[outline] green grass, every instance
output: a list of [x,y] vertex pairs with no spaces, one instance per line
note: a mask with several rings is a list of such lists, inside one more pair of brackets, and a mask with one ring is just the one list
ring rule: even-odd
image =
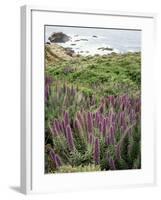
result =
[[125,54],[113,54],[105,56],[93,56],[81,57],[68,61],[63,61],[51,64],[46,69],[46,74],[53,77],[54,79],[64,81],[70,84],[73,84],[78,86],[82,92],[97,96],[114,95],[122,94],[127,93],[130,95],[137,95],[138,91],[140,91],[141,79],[141,57],[140,53],[129,53]]

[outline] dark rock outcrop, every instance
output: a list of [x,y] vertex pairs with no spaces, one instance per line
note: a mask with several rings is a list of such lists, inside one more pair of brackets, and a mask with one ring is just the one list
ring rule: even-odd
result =
[[62,32],[55,32],[48,38],[51,43],[64,43],[70,40],[70,37]]
[[72,48],[68,47],[64,49],[66,50],[65,51],[67,55],[72,56],[75,54],[74,50]]
[[88,39],[83,38],[81,39],[75,40],[74,42],[84,41],[88,41]]
[[103,51],[108,50],[109,51],[113,51],[113,48],[107,47],[99,47],[98,50],[102,50]]

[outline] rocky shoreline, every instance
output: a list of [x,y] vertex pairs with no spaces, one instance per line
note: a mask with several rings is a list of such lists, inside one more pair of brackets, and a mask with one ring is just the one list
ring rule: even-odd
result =
[[[109,45],[97,47],[95,50],[95,53],[91,52],[92,51],[85,49],[84,51],[82,48],[83,44],[84,44],[90,40],[86,38],[79,38],[78,40],[79,35],[75,35],[73,39],[69,36],[62,32],[53,32],[49,37],[47,43],[46,41],[46,45],[52,45],[51,48],[53,48],[52,46],[55,44],[59,45],[65,49],[67,53],[67,55],[74,56],[75,56],[76,53],[78,56],[81,55],[85,56],[90,55],[98,54],[102,55],[107,54],[114,52],[115,52],[115,49],[109,46]],[[92,35],[91,38],[97,39],[99,37],[96,35]],[[81,49],[79,45],[81,42],[82,44]],[[65,46],[66,44],[66,48]]]
[[[106,47],[111,53],[106,54],[102,55],[98,54],[91,55],[87,54],[90,52],[85,51],[83,52],[82,50],[81,53],[76,53],[73,49],[74,48],[68,47],[65,48],[55,43],[46,43],[45,46],[45,65],[46,67],[51,64],[54,63],[56,63],[62,61],[66,61],[77,60],[78,58],[85,59],[97,57],[97,58],[100,57],[100,58],[105,57],[109,57],[117,55],[122,55],[122,53],[117,53],[112,51],[112,48]],[[124,54],[130,54],[128,55],[135,54],[140,54],[140,52],[129,52]],[[103,51],[105,51],[105,47],[101,48],[101,47],[99,48]],[[86,53],[87,55],[85,56],[81,54],[82,53]]]

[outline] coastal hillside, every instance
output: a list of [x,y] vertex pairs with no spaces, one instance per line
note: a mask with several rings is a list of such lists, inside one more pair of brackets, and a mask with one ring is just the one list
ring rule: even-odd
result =
[[64,61],[71,60],[73,56],[74,52],[69,48],[64,48],[61,46],[57,44],[53,43],[54,44],[45,44],[45,60],[46,66],[50,64],[50,63],[54,63],[60,61]]
[[141,69],[140,65],[141,60],[141,56],[140,52],[120,54],[113,53],[101,56],[102,55],[88,56],[68,55],[64,48],[55,44],[46,46],[46,76],[52,77],[56,81],[65,82],[69,84],[69,85],[73,84],[77,86],[82,92],[91,95],[101,96],[108,95],[120,95],[126,93],[134,96],[140,93],[141,73],[140,75]]

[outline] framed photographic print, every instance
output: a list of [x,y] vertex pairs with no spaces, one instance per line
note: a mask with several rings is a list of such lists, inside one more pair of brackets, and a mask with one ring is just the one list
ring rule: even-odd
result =
[[117,186],[134,186],[153,185],[155,181],[155,154],[154,103],[153,95],[154,85],[154,64],[155,14],[126,13],[102,11],[59,10],[47,8],[24,6],[21,9],[21,125],[21,190],[25,193],[54,192],[71,191],[102,188],[106,189]]

